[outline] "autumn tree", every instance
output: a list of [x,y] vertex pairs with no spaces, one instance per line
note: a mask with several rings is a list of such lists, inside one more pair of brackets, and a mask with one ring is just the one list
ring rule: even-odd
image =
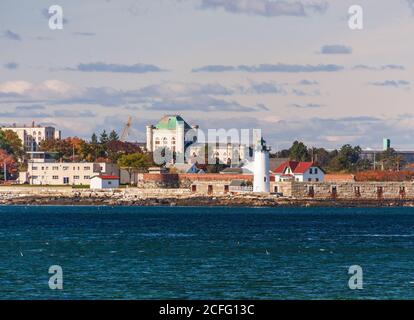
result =
[[4,149],[0,149],[0,159],[1,175],[0,173],[1,179],[5,180],[3,179],[5,178],[4,173],[4,169],[3,171],[4,165],[5,165],[7,169],[7,174],[15,173],[17,168],[17,164],[15,158],[5,150]]

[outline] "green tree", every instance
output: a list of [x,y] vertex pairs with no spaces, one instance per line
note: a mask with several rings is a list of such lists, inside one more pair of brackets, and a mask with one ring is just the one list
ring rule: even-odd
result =
[[120,156],[117,162],[118,166],[122,169],[126,169],[129,174],[130,180],[132,185],[132,173],[136,171],[143,170],[147,169],[150,165],[151,167],[151,162],[147,155],[140,153],[131,153],[133,154],[129,154]]
[[332,171],[337,171],[352,172],[357,170],[357,164],[360,159],[361,149],[359,146],[352,147],[351,145],[347,144],[341,147],[336,156],[332,158],[332,159],[329,163],[329,169]]
[[100,143],[104,145],[105,144],[109,141],[109,138],[107,133],[106,130],[103,130],[103,131],[100,136],[99,141]]
[[308,149],[304,143],[298,141],[294,141],[294,142],[290,149],[289,150],[289,157],[291,160],[300,161],[308,161],[310,160],[310,156],[308,150]]
[[94,132],[91,137],[91,144],[98,144],[98,139],[96,134]]
[[0,131],[0,148],[8,153],[12,153],[12,148],[9,142],[6,138],[5,131],[1,130]]
[[25,153],[24,151],[23,144],[22,140],[19,137],[14,131],[10,130],[5,130],[4,133],[4,137],[7,141],[10,146],[11,150],[11,152],[16,158],[17,159],[22,159]]
[[109,141],[119,141],[119,136],[115,130],[112,130],[109,135]]

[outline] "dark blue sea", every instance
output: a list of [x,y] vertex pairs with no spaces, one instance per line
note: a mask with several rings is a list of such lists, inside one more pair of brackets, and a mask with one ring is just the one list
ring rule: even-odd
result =
[[[0,206],[0,299],[245,299],[414,299],[414,208],[257,208],[155,207]],[[360,265],[363,271],[363,290],[350,290],[348,268],[353,265]],[[48,272],[50,265],[60,265],[63,271],[63,290],[50,290],[48,283],[51,276]]]

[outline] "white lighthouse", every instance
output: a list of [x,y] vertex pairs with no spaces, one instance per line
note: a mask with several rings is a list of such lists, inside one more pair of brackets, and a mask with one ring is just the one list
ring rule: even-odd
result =
[[262,193],[270,193],[269,167],[269,154],[270,148],[267,147],[265,142],[262,137],[258,142],[255,148],[254,157],[254,173],[253,192]]

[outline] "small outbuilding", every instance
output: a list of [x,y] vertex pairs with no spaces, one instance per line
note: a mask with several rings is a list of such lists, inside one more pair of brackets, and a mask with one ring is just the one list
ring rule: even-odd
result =
[[94,176],[90,181],[90,189],[103,189],[118,188],[119,186],[119,178],[118,176],[106,175],[97,175],[99,176]]

